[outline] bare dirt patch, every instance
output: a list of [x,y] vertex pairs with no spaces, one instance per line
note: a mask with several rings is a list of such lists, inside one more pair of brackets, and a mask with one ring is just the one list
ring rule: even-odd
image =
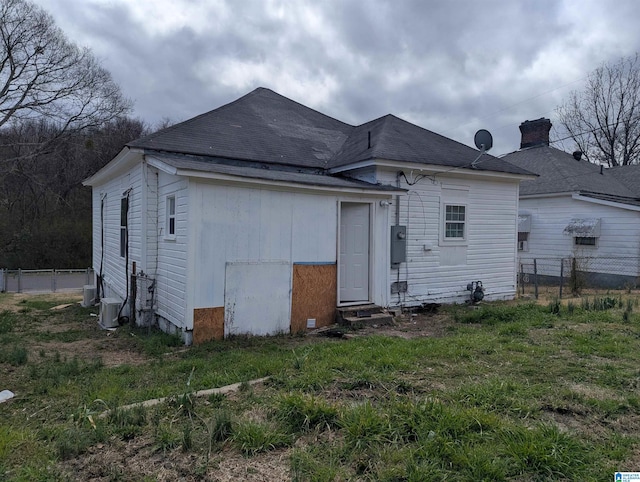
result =
[[407,339],[425,337],[441,337],[448,333],[455,324],[450,315],[446,313],[406,313],[394,318],[393,324],[389,325],[374,325],[366,326],[356,332],[356,334],[364,336],[374,334],[396,337]]
[[24,302],[27,300],[37,299],[47,301],[53,301],[70,302],[68,301],[79,302],[82,300],[82,294],[75,291],[71,291],[67,292],[60,292],[44,294],[16,293],[0,293],[0,312],[5,311],[20,312],[24,307]]
[[289,466],[289,457],[292,449],[276,450],[255,455],[249,458],[242,455],[235,450],[225,449],[213,453],[208,463],[205,457],[192,454],[186,454],[178,448],[167,451],[160,450],[149,437],[137,437],[128,443],[117,439],[110,440],[108,444],[100,444],[91,448],[84,456],[68,461],[64,469],[70,480],[99,482],[115,480],[143,480],[146,476],[160,482],[183,481],[187,482],[203,480],[225,482],[233,481],[266,482],[278,482],[290,479]]

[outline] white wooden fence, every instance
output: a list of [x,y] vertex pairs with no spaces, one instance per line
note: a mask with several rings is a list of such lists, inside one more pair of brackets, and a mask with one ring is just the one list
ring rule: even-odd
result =
[[93,269],[89,268],[85,269],[57,269],[35,270],[24,270],[20,269],[14,270],[0,269],[0,292],[53,292],[82,290],[83,286],[95,284],[95,278]]

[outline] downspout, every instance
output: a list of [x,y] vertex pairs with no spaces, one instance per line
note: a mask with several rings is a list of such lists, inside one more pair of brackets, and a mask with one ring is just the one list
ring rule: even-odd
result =
[[100,264],[99,273],[97,279],[96,296],[98,303],[104,295],[103,275],[104,255],[105,250],[104,247],[105,242],[104,223],[104,210],[105,202],[107,195],[106,193],[101,195],[100,215],[101,237],[101,245]]

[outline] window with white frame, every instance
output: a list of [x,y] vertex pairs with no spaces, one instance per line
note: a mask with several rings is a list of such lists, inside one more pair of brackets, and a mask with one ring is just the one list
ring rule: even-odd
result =
[[120,231],[120,256],[124,258],[127,253],[128,231],[127,233],[128,225],[128,209],[129,201],[128,197],[121,198],[121,208]]
[[462,205],[446,204],[444,208],[445,217],[444,234],[444,240],[462,240],[466,239],[466,206]]
[[176,201],[175,196],[171,195],[166,198],[166,236],[169,238],[175,238],[176,232]]
[[[441,189],[440,198],[440,207],[439,242],[441,246],[446,246],[460,248],[466,246],[468,241],[469,219],[469,186],[449,184],[443,184]],[[464,252],[459,250],[457,254],[460,260],[466,259]]]

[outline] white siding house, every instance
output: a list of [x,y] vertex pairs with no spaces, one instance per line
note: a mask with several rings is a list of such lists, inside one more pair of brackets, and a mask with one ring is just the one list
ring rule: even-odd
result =
[[[393,289],[389,302],[391,306],[415,306],[425,303],[457,303],[467,300],[470,296],[467,286],[470,282],[482,281],[487,300],[513,299],[516,291],[514,268],[516,261],[515,241],[517,236],[518,184],[512,178],[495,173],[480,176],[461,172],[440,172],[432,166],[422,166],[421,177],[416,174],[400,177],[399,186],[408,191],[395,199],[389,219],[390,226],[403,225],[407,226],[407,246],[406,261],[390,268],[391,283],[406,283],[407,289]],[[446,238],[447,206],[461,207],[464,211],[463,231],[461,238]],[[399,171],[387,167],[378,169],[376,181],[396,186]]]
[[579,269],[599,276],[599,281],[603,286],[614,287],[634,285],[640,273],[640,195],[622,179],[628,178],[631,170],[635,173],[635,166],[625,166],[614,169],[607,169],[584,161],[580,152],[569,154],[549,146],[549,131],[552,125],[547,118],[524,122],[520,127],[522,134],[521,149],[504,157],[509,162],[537,174],[538,179],[525,181],[521,184],[519,213],[520,223],[518,248],[519,258],[524,262],[536,259],[539,263],[539,274],[555,277],[560,277],[560,259],[579,259],[581,264]]
[[152,280],[154,320],[162,329],[180,333],[187,344],[238,334],[266,335],[332,324],[337,306],[374,304],[381,307],[407,307],[429,302],[463,302],[469,299],[468,283],[481,281],[488,299],[512,299],[516,290],[516,248],[519,181],[533,178],[527,172],[486,154],[478,163],[478,151],[389,115],[354,128],[265,89],[258,89],[232,103],[129,144],[112,162],[84,183],[93,187],[94,211],[94,261],[101,296],[118,299],[123,316],[136,316],[129,309],[142,310],[141,302],[128,303],[128,277],[133,271]]

